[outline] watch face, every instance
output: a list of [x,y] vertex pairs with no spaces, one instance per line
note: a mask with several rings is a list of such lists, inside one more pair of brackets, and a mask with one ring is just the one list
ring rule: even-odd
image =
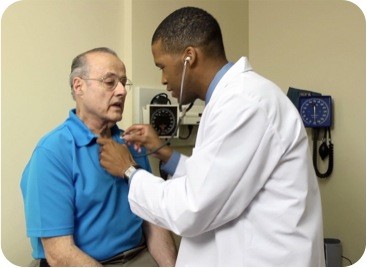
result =
[[332,113],[331,98],[330,96],[310,96],[308,97],[300,97],[299,102],[299,111],[305,127],[319,128],[317,127],[331,127],[331,117]]
[[171,136],[175,131],[177,123],[177,106],[151,106],[150,109],[150,122],[153,127],[157,132],[159,136]]

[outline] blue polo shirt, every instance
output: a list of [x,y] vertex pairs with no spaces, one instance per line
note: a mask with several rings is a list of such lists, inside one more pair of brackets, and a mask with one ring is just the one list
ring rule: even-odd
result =
[[[43,247],[40,238],[73,235],[76,245],[83,251],[97,260],[103,260],[139,245],[142,240],[142,219],[133,214],[130,209],[127,196],[129,188],[127,180],[112,176],[101,167],[99,160],[99,146],[96,142],[97,136],[75,115],[75,110],[71,110],[68,118],[65,122],[42,138],[37,145],[22,175],[21,186],[24,201],[27,230],[27,234],[30,238],[33,250],[32,255],[35,259],[45,258]],[[151,171],[147,157],[140,157],[136,151],[131,149],[135,161],[146,170]],[[125,142],[120,138],[121,131],[116,125],[112,129],[112,138],[119,143]]]

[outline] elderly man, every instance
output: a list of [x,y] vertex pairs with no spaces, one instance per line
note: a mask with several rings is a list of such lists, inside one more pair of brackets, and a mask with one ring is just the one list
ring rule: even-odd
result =
[[[46,135],[39,141],[24,171],[21,182],[21,188],[24,199],[27,230],[33,249],[33,257],[40,261],[40,266],[154,266],[174,266],[177,254],[171,234],[166,230],[145,222],[131,212],[127,198],[129,187],[127,182],[108,173],[99,165],[99,153],[100,147],[96,142],[98,136],[113,140],[118,143],[125,143],[120,137],[121,130],[115,124],[122,119],[127,87],[131,84],[127,78],[125,66],[113,50],[106,48],[96,48],[81,54],[74,59],[71,66],[70,83],[73,97],[76,102],[76,109],[71,110],[66,121]],[[143,168],[150,172],[150,166],[147,158],[132,152],[136,162]]]

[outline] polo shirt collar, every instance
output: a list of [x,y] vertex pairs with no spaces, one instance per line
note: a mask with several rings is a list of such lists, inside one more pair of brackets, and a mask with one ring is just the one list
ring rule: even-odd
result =
[[[66,125],[67,125],[69,130],[74,138],[77,146],[80,147],[86,146],[91,143],[94,143],[98,137],[98,136],[91,131],[80,119],[76,114],[76,109],[73,109],[69,111],[69,117],[66,121]],[[114,136],[118,136],[120,135],[120,131],[116,124],[111,129],[111,135]]]

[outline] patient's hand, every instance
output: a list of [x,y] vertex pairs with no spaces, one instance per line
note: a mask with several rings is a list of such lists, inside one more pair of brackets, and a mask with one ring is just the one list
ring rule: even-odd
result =
[[111,174],[118,177],[123,177],[126,170],[132,165],[137,165],[130,153],[126,145],[118,143],[111,139],[107,138],[97,138],[97,142],[100,146],[100,162],[101,166],[107,170]]

